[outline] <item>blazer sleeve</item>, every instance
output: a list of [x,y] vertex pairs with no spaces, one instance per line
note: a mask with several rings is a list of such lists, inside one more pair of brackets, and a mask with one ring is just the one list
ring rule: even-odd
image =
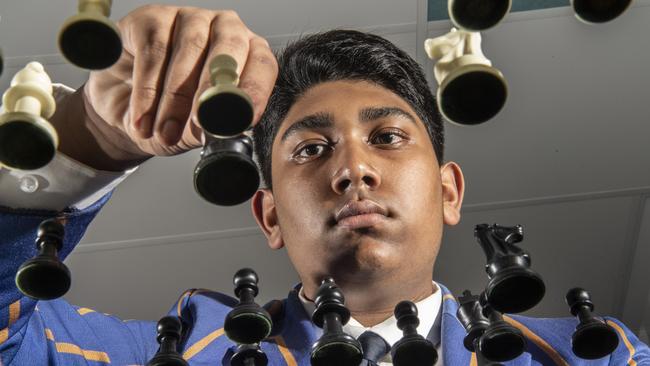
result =
[[604,320],[615,329],[619,337],[619,344],[616,350],[611,356],[609,365],[614,366],[630,365],[631,366],[650,366],[650,347],[638,339],[634,333],[621,322],[618,320],[607,316]]
[[[43,220],[55,217],[62,218],[65,226],[64,245],[58,256],[61,260],[65,259],[79,242],[91,221],[110,197],[110,192],[97,202],[83,210],[70,209],[59,213],[52,211],[19,210],[0,207],[0,365],[21,364],[25,359],[34,360],[40,355],[47,358],[46,364],[66,364],[67,361],[52,362],[52,350],[72,348],[72,357],[76,346],[58,347],[57,341],[68,344],[86,338],[88,333],[95,333],[97,328],[108,325],[106,317],[89,315],[82,317],[69,316],[68,313],[77,314],[76,309],[61,299],[40,302],[25,296],[15,286],[15,275],[21,264],[37,254],[35,242],[38,226]],[[155,351],[155,324],[147,322],[121,322],[113,321],[113,330],[104,328],[110,337],[119,334],[130,336],[129,351],[143,359]],[[57,355],[58,360],[65,356]],[[39,364],[45,360],[39,359]],[[113,341],[107,339],[108,344]]]

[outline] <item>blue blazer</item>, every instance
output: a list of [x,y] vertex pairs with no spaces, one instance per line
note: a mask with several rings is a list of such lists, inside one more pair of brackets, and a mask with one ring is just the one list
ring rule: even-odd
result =
[[[157,351],[155,322],[139,321],[123,321],[115,317],[72,305],[61,299],[49,301],[36,301],[22,295],[15,286],[14,277],[19,266],[37,253],[34,242],[39,222],[56,214],[51,212],[0,209],[0,366],[83,365],[145,365]],[[650,349],[638,340],[623,324],[612,318],[604,318],[617,331],[620,341],[618,347],[612,355],[599,360],[589,361],[579,359],[571,352],[571,337],[577,324],[575,318],[539,319],[517,316],[505,316],[506,320],[523,332],[527,339],[526,353],[505,365],[579,365],[650,366]],[[179,315],[188,329],[180,343],[181,353],[190,365],[228,365],[235,346],[223,333],[223,319],[236,303],[235,299],[220,293],[199,289],[191,289],[182,294],[168,314]],[[312,345],[323,333],[310,320],[297,296],[298,291],[295,287],[284,300],[274,302],[274,333],[261,344],[272,366],[310,366],[309,353]],[[443,302],[440,326],[443,365],[476,365],[476,356],[463,348],[463,339],[466,333],[456,316],[458,305],[448,290],[442,286]],[[96,204],[82,211],[71,210],[58,214],[66,220],[66,239],[60,255],[64,259],[80,240],[88,225],[109,197],[107,196]]]

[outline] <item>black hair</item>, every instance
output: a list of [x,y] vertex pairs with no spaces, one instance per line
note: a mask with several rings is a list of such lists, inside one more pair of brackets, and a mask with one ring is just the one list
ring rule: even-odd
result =
[[410,105],[425,124],[439,162],[443,162],[444,134],[443,124],[434,98],[421,68],[409,55],[389,41],[379,36],[354,30],[334,30],[306,36],[288,45],[278,56],[279,74],[266,109],[254,130],[254,144],[263,179],[268,188],[272,189],[271,170],[271,152],[273,143],[281,124],[292,105],[310,88],[322,82],[342,80],[362,80],[375,83],[391,91],[402,98]]

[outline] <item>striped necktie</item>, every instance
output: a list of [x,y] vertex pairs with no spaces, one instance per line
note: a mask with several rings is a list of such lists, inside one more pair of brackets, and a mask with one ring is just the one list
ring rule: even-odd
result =
[[371,331],[366,331],[357,338],[363,349],[363,360],[360,366],[377,366],[380,359],[390,352],[390,345],[379,335]]

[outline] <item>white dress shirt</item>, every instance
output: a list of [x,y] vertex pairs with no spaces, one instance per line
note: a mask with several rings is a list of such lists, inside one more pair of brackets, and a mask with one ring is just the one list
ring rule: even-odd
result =
[[[10,170],[5,167],[0,167],[0,206],[21,209],[29,209],[61,211],[66,208],[72,208],[83,209],[91,205],[113,189],[137,168],[134,168],[124,172],[113,172],[97,170],[81,163],[57,151],[53,160],[46,166],[38,170],[26,171]],[[54,84],[54,96],[57,103],[66,96],[72,94],[74,90],[61,84]],[[0,106],[0,113],[5,112]]]
[[[394,315],[384,321],[372,327],[365,327],[352,317],[347,324],[343,326],[343,331],[357,339],[363,332],[369,330],[383,337],[391,347],[402,338],[403,334],[401,330],[397,327],[397,321]],[[418,334],[426,338],[434,323],[438,314],[442,309],[442,294],[439,286],[433,281],[435,292],[426,298],[416,303],[420,323],[417,329]],[[299,294],[299,298],[306,312],[311,315],[315,308],[314,302],[306,298],[301,287]],[[390,352],[386,356],[379,361],[379,366],[393,366]],[[442,350],[441,343],[436,346],[436,350],[438,354],[438,360],[434,366],[442,366]]]

